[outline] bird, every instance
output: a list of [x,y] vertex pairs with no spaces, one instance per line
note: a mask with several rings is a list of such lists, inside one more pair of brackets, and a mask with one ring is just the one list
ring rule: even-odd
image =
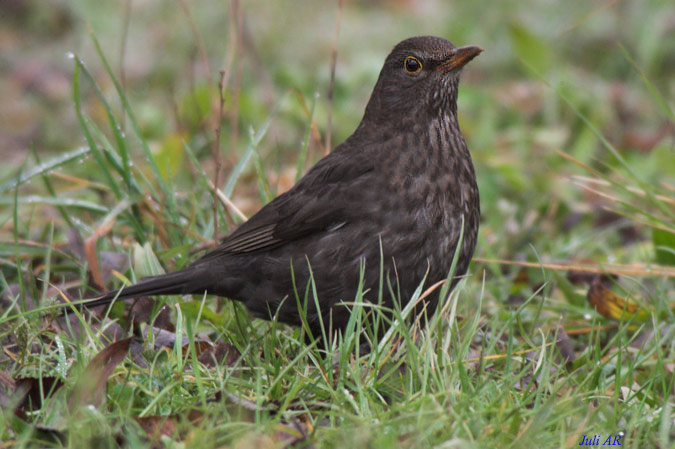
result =
[[[349,320],[353,301],[360,290],[367,301],[380,302],[387,308],[404,307],[422,282],[428,285],[447,279],[456,253],[456,263],[451,289],[467,271],[476,245],[480,216],[479,192],[473,162],[458,123],[457,102],[460,74],[464,66],[484,50],[478,46],[456,46],[442,37],[419,36],[406,39],[397,44],[385,59],[361,121],[354,133],[315,164],[291,189],[279,195],[227,236],[215,248],[179,271],[146,278],[83,303],[87,308],[142,296],[198,294],[211,294],[242,302],[253,316],[305,327],[315,336],[321,335],[322,329],[344,330]],[[425,306],[433,311],[439,300],[428,296]]]

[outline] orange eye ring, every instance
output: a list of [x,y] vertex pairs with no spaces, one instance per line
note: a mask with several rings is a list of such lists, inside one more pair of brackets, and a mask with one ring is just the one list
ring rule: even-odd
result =
[[422,64],[418,59],[413,56],[409,56],[405,58],[404,64],[404,68],[407,73],[412,74],[416,74],[420,72],[423,68]]

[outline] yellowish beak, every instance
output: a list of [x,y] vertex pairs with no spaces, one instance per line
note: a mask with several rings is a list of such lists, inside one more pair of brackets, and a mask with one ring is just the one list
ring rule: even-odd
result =
[[439,68],[446,72],[452,71],[456,69],[461,68],[483,51],[483,48],[476,46],[465,46],[457,48],[454,54],[439,66]]

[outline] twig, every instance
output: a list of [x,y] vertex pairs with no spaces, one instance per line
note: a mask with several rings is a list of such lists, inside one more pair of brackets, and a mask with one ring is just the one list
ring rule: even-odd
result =
[[217,196],[216,189],[220,184],[220,176],[222,168],[222,162],[220,152],[220,139],[223,116],[224,98],[224,82],[225,73],[222,69],[219,73],[220,75],[218,86],[219,96],[217,122],[214,130],[215,136],[212,148],[212,152],[215,168],[214,178],[212,191],[213,199],[212,203],[214,228],[214,236],[217,235],[218,229],[218,225]]

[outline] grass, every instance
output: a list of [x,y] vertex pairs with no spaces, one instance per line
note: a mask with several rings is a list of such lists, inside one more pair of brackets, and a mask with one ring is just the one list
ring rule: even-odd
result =
[[[328,87],[337,6],[326,10],[309,1],[288,13],[285,6],[260,2],[219,4],[134,5],[130,10],[81,0],[59,10],[68,26],[36,8],[13,12],[9,35],[24,38],[26,54],[54,65],[49,80],[68,74],[61,98],[42,77],[23,88],[21,70],[9,70],[0,87],[10,100],[17,85],[31,102],[31,119],[43,129],[29,144],[20,138],[23,102],[5,101],[1,109],[9,118],[3,152],[22,155],[0,170],[0,328],[1,438],[3,447],[443,447],[573,447],[586,438],[621,436],[621,446],[669,448],[675,444],[674,303],[675,233],[672,80],[675,46],[667,37],[674,9],[665,2],[569,2],[566,7],[534,1],[513,5],[477,2],[425,10],[413,2],[387,6],[343,5],[332,103],[322,96]],[[56,304],[64,295],[81,299],[99,288],[182,267],[195,258],[194,246],[203,248],[294,182],[324,152],[327,116],[332,115],[332,147],[354,130],[387,50],[400,38],[423,33],[445,35],[459,44],[479,44],[487,50],[465,70],[459,101],[460,120],[478,171],[483,213],[479,246],[468,277],[450,295],[435,288],[444,303],[426,326],[405,319],[411,308],[398,310],[385,335],[371,335],[364,317],[382,311],[357,297],[350,329],[324,351],[306,343],[303,330],[251,318],[240,304],[202,297],[164,297],[159,305],[140,304],[133,320],[117,304],[101,322],[78,315],[68,323],[56,318]],[[236,45],[239,15],[247,25],[243,45]],[[23,57],[8,51],[8,67],[21,67]],[[225,69],[222,98],[218,91],[218,69]],[[371,340],[371,352],[359,350],[365,338]],[[123,65],[118,57],[123,41],[127,44]],[[223,195],[211,194],[215,178]],[[598,278],[596,271],[619,274]]]

